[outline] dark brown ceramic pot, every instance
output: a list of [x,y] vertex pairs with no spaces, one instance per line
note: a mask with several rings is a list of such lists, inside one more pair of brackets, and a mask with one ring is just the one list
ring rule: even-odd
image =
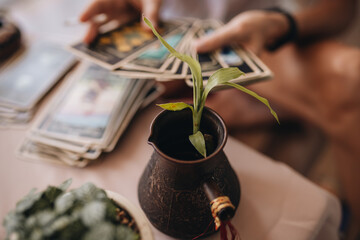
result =
[[154,151],[148,164],[141,177],[138,188],[138,193],[140,204],[151,223],[162,232],[176,238],[192,238],[204,233],[211,222],[212,224],[205,235],[215,233],[214,220],[210,207],[210,202],[220,196],[228,196],[235,209],[224,209],[218,214],[219,218],[224,220],[232,217],[239,203],[240,199],[240,185],[237,177],[223,151],[227,138],[227,132],[223,121],[220,116],[211,109],[205,108],[203,112],[200,131],[204,134],[210,135],[214,145],[213,152],[205,158],[200,157],[189,141],[188,136],[192,134],[192,112],[188,109],[176,112],[166,111],[161,112],[154,120],[151,127],[151,132],[148,143],[153,146]]

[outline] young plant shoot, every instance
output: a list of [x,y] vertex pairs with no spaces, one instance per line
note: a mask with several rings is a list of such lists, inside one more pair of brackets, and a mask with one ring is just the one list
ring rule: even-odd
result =
[[144,21],[151,29],[155,35],[168,50],[172,55],[189,65],[194,83],[193,92],[193,106],[190,105],[183,102],[161,104],[157,105],[166,110],[175,111],[179,111],[187,108],[191,108],[193,119],[193,134],[189,136],[189,140],[196,149],[203,157],[207,156],[204,136],[200,131],[200,125],[203,108],[204,108],[206,99],[211,90],[218,85],[225,85],[236,88],[254,97],[266,105],[269,109],[271,113],[277,121],[279,123],[277,115],[270,105],[267,99],[260,96],[254,92],[242,86],[230,82],[230,80],[235,79],[245,74],[235,67],[225,68],[219,69],[211,75],[205,88],[203,86],[203,81],[200,63],[198,61],[187,55],[179,53],[164,40],[156,30],[148,19],[144,16]]

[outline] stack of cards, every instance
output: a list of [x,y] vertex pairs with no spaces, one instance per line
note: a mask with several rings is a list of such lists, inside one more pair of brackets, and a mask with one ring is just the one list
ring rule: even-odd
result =
[[57,96],[37,118],[24,141],[18,151],[19,158],[38,161],[42,160],[65,164],[78,167],[83,167],[97,159],[102,152],[112,151],[121,135],[139,108],[149,103],[162,93],[162,88],[154,80],[146,79],[135,79],[127,78],[114,74],[110,71],[97,65],[82,63],[67,80],[66,84]]
[[[234,83],[244,85],[267,79],[272,77],[272,73],[266,65],[253,53],[239,46],[227,46],[210,53],[199,54],[190,46],[185,49],[189,49],[188,54],[195,58],[198,57],[203,73],[204,87],[207,83],[207,80],[214,72],[220,68],[235,67],[239,68],[245,74],[238,78],[230,81]],[[198,26],[193,38],[196,39],[205,35],[210,35],[223,24],[215,20],[204,20],[202,21],[196,22],[195,26],[198,25]],[[191,71],[189,69],[185,80],[188,86],[193,86]],[[216,89],[226,88],[226,86],[221,86]]]
[[0,126],[19,126],[28,123],[32,117],[40,101],[49,90],[76,62],[75,58],[69,53],[60,47],[49,43],[40,42],[26,49],[8,63],[7,65],[3,66],[0,75]]
[[[83,43],[79,43],[72,45],[69,49],[75,54],[81,57],[92,61],[107,69],[111,70],[122,76],[138,78],[149,78],[184,79],[187,71],[179,61],[175,61],[174,57],[169,57],[169,53],[166,48],[162,46],[153,33],[145,30],[139,22],[134,22],[107,33],[98,36],[94,43],[89,46]],[[159,31],[172,46],[179,51],[183,51],[184,43],[188,42],[191,35],[192,24],[188,21],[176,21],[164,23],[160,26]]]
[[[81,42],[70,47],[70,50],[82,57],[90,60],[122,76],[141,78],[151,78],[161,81],[167,81],[177,79],[184,79],[189,86],[192,86],[191,73],[187,65],[182,63],[180,60],[173,57],[169,57],[169,53],[151,33],[144,30],[137,21],[135,22],[99,36],[92,46],[87,46]],[[271,72],[255,55],[243,48],[238,46],[231,46],[220,49],[214,52],[198,55],[192,45],[194,39],[211,33],[223,25],[215,20],[192,20],[186,19],[167,23],[164,23],[160,31],[165,40],[178,51],[192,56],[199,59],[203,71],[204,85],[210,75],[220,68],[225,67],[237,67],[246,74],[232,81],[233,82],[242,85],[266,79],[272,76]]]

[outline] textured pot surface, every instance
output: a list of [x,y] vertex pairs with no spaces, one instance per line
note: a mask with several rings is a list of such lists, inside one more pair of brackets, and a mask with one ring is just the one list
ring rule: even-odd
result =
[[[209,109],[204,109],[201,124],[201,133],[211,135],[214,143],[215,149],[208,157],[204,158],[199,157],[188,140],[188,136],[192,133],[192,116],[191,111],[186,110],[175,112],[163,111],[157,116],[152,124],[151,134],[148,142],[154,147],[154,151],[139,183],[138,192],[140,204],[151,223],[162,232],[177,238],[192,238],[202,234],[214,219],[211,214],[210,205],[211,198],[219,196],[228,196],[236,209],[240,200],[240,187],[238,179],[223,151],[227,136],[226,128],[222,119],[213,111]],[[212,194],[205,193],[204,188],[205,184],[213,190]],[[216,232],[213,223],[206,235]]]

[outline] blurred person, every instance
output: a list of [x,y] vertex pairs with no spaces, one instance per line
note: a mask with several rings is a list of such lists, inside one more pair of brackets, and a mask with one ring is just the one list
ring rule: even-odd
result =
[[[360,129],[360,49],[346,45],[333,40],[334,37],[348,27],[356,14],[356,0],[333,0],[301,1],[303,7],[294,7],[298,1],[294,1],[206,0],[141,0],[96,0],[85,11],[80,18],[81,21],[90,23],[90,30],[83,40],[89,43],[94,39],[100,26],[113,18],[123,23],[141,17],[141,11],[156,25],[160,19],[180,17],[214,18],[225,21],[231,20],[211,35],[199,39],[195,45],[199,52],[207,52],[228,44],[239,44],[257,53],[276,75],[272,81],[254,84],[250,88],[267,98],[281,110],[280,117],[289,115],[312,122],[321,128],[328,137],[336,160],[339,174],[345,197],[359,222],[360,216]],[[219,113],[224,119],[230,129],[234,128],[266,123],[272,119],[266,108],[235,90],[218,91],[208,99],[207,105]],[[91,21],[99,13],[105,13],[108,18],[101,23]],[[263,9],[277,5],[283,6],[287,10],[271,9]]]

